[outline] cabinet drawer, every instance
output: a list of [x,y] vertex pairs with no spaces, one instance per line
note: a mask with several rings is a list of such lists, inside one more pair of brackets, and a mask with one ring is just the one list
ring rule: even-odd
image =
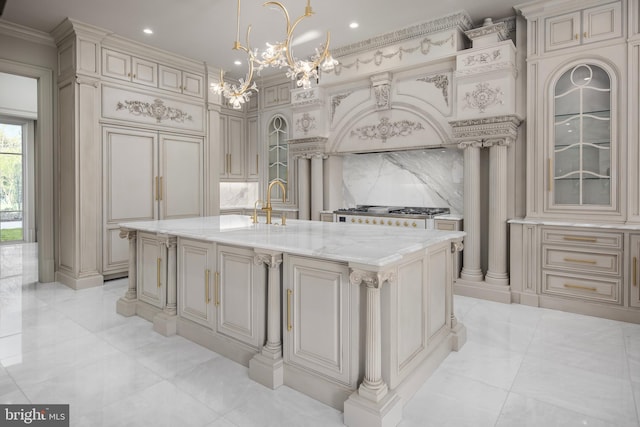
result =
[[569,270],[575,270],[581,272],[607,273],[617,275],[621,275],[621,256],[619,252],[614,252],[586,250],[570,247],[557,247],[544,245],[542,251],[543,268],[559,268]]
[[592,277],[588,278],[580,275],[565,274],[543,270],[542,285],[542,292],[546,294],[574,297],[586,300],[614,303],[620,303],[620,293],[621,282],[619,279],[611,278]]
[[615,249],[622,249],[623,237],[621,233],[596,232],[589,230],[574,230],[542,228],[542,243],[557,243],[579,245],[585,247],[597,247]]

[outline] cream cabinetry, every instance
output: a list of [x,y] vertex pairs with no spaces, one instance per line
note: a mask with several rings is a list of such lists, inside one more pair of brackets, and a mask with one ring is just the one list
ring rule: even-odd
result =
[[166,303],[167,275],[167,254],[166,247],[154,234],[146,233],[138,233],[137,242],[137,295],[140,300],[153,306],[162,309]]
[[606,4],[588,8],[557,16],[553,16],[545,18],[545,50],[550,51],[582,45],[620,37],[622,36],[622,6],[620,0]]
[[358,297],[358,287],[349,283],[349,270],[346,264],[334,262],[320,261],[298,256],[286,255],[284,263],[286,267],[283,295],[283,344],[284,348],[283,355],[285,363],[316,373],[326,379],[348,386],[354,386],[358,373],[355,369],[357,365]]
[[102,51],[102,74],[109,77],[132,82],[148,86],[156,87],[158,82],[158,64],[154,62],[139,58],[124,53],[104,48]]
[[262,108],[270,108],[289,104],[291,100],[291,82],[286,82],[288,83],[283,83],[267,86],[263,90],[260,99],[262,99]]
[[203,326],[217,337],[226,337],[256,350],[263,345],[265,337],[265,300],[266,276],[263,264],[254,263],[254,250],[183,238],[178,239],[178,316]]
[[639,272],[640,264],[640,234],[632,234],[629,239],[630,249],[628,259],[628,280],[627,280],[629,292],[629,305],[633,307],[640,308],[640,270]]
[[128,247],[126,241],[119,238],[118,223],[130,221],[180,218],[203,215],[204,206],[203,173],[203,138],[112,126],[104,126],[103,132],[103,275],[124,272],[128,268],[127,259]]
[[221,180],[234,181],[246,179],[246,160],[245,156],[246,150],[245,127],[245,118],[238,116],[220,114],[220,162]]
[[204,76],[199,74],[179,70],[168,66],[160,65],[158,69],[159,74],[158,85],[159,88],[200,98],[204,96]]
[[246,150],[246,176],[248,180],[258,180],[260,176],[260,144],[259,121],[258,116],[251,116],[247,118],[246,143],[247,143]]

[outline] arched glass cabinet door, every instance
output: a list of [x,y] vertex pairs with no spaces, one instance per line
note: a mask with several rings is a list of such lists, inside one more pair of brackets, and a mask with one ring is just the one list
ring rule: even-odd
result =
[[553,147],[552,157],[553,163],[553,204],[557,206],[612,206],[612,180],[611,81],[609,74],[602,68],[594,64],[582,63],[572,67],[561,75],[554,88]]
[[[288,146],[287,142],[288,136],[288,128],[287,123],[283,117],[278,115],[271,120],[268,126],[268,183],[272,182],[273,180],[277,180],[283,183],[288,194],[289,193],[288,184]],[[272,202],[281,202],[283,196],[280,187],[276,185],[272,189],[271,196]]]

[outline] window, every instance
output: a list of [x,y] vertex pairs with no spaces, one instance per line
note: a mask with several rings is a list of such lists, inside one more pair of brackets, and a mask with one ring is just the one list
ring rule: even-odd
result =
[[23,143],[23,126],[19,125],[0,122],[0,242],[23,241],[23,172],[24,168]]
[[[287,123],[282,116],[275,116],[268,125],[268,151],[269,171],[268,178],[269,182],[277,180],[283,183],[288,192],[288,146],[287,142],[288,136],[288,130]],[[280,187],[275,185],[272,190],[271,197],[273,201],[281,201],[283,196]]]

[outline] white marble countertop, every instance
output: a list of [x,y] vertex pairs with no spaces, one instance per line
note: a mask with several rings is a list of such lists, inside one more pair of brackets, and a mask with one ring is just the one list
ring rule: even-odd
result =
[[[245,210],[243,209],[252,210],[253,212],[254,206],[234,206],[232,207],[220,207],[220,211],[225,211],[230,210],[228,211],[239,210]],[[273,206],[271,211],[284,212],[297,212],[300,210],[297,208],[285,207],[281,207]],[[257,213],[263,212],[259,206],[257,210],[259,212]]]
[[507,221],[509,223],[531,225],[545,225],[549,226],[572,227],[599,228],[603,229],[624,230],[635,231],[640,230],[640,224],[610,223],[589,223],[573,221],[550,220],[544,219],[512,219]]
[[252,224],[249,217],[238,215],[224,215],[220,216],[167,220],[131,222],[118,224],[123,228],[254,248],[308,256],[380,268],[391,265],[401,260],[405,256],[425,249],[432,245],[445,241],[462,239],[466,233],[458,231],[449,231],[393,228],[364,225],[350,225],[327,222],[300,220],[288,220],[286,226],[264,223]]
[[455,220],[463,220],[463,215],[459,214],[453,214],[449,213],[451,214],[443,214],[434,216],[434,219]]

